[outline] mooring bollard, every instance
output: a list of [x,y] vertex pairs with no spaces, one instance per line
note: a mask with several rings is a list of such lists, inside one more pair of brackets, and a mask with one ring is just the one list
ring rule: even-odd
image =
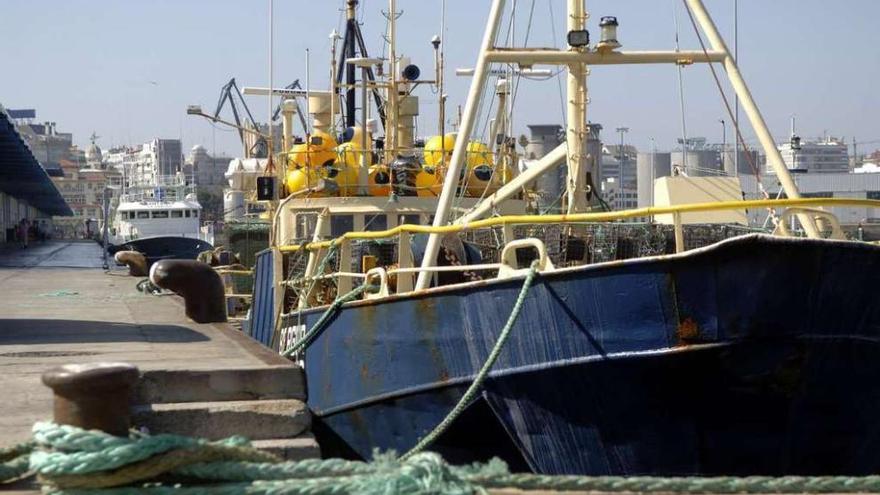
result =
[[223,322],[227,321],[225,289],[221,277],[209,264],[195,260],[160,260],[152,265],[150,272],[150,281],[159,287],[171,290],[184,298],[186,315],[197,323],[204,323]]
[[46,371],[42,376],[42,382],[54,391],[54,423],[69,425],[87,429],[95,429],[119,436],[126,436],[131,425],[130,404],[133,388],[140,375],[138,368],[126,363],[92,363],[59,366]]
[[114,260],[119,263],[126,265],[129,270],[129,275],[134,276],[148,276],[147,262],[145,257],[142,253],[135,251],[118,251],[114,256]]

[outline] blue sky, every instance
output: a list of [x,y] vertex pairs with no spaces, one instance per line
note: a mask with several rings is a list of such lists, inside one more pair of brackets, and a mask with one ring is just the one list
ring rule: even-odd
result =
[[[57,121],[59,130],[73,132],[76,142],[84,146],[93,130],[99,134],[101,147],[142,142],[155,137],[182,137],[186,147],[199,143],[218,152],[239,153],[237,134],[210,126],[206,120],[185,116],[185,106],[194,103],[213,110],[221,85],[234,75],[242,85],[266,86],[268,82],[268,2],[232,0],[3,0],[0,6],[0,103],[10,108],[37,108],[39,120]],[[775,136],[787,137],[790,115],[796,113],[801,136],[821,136],[823,132],[864,142],[880,140],[880,32],[875,21],[880,17],[880,0],[739,0],[739,47],[741,68]],[[660,149],[672,147],[680,132],[676,70],[672,66],[594,67],[590,80],[589,120],[604,124],[606,131],[622,125],[632,128],[626,139],[645,149],[653,137]],[[305,49],[310,48],[312,88],[323,89],[327,86],[330,30],[341,27],[341,0],[275,0],[275,85],[306,78]],[[671,49],[674,45],[674,16],[677,11],[682,48],[699,48],[691,26],[679,0],[588,0],[590,31],[597,38],[599,17],[616,14],[621,24],[619,34],[625,49]],[[490,2],[486,0],[448,0],[446,41],[450,114],[464,101],[469,79],[453,76],[454,67],[472,67]],[[397,0],[403,16],[399,22],[399,50],[429,74],[433,68],[430,38],[440,30],[440,0]],[[689,135],[702,135],[719,142],[724,108],[706,65],[685,68],[686,116]],[[524,132],[526,123],[561,123],[562,118],[556,81],[521,83],[515,119],[517,132]],[[559,45],[564,35],[565,0],[536,0],[528,46]],[[364,35],[371,55],[382,52],[385,0],[363,0]],[[732,46],[733,0],[705,0],[721,30]],[[418,133],[431,135],[436,125],[436,97],[426,88],[417,91],[423,102]],[[532,0],[517,0],[516,44],[522,45]],[[264,119],[268,109],[266,98],[248,97],[257,119]],[[552,37],[551,5],[557,38]],[[609,132],[604,133],[606,141],[617,139]],[[862,148],[880,148],[880,141]]]

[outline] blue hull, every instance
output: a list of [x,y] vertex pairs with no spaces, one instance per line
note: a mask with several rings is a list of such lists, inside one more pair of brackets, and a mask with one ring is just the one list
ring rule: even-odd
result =
[[[790,474],[863,474],[877,472],[880,462],[873,453],[880,447],[880,317],[880,247],[856,243],[747,236],[679,255],[574,268],[538,277],[480,399],[431,447],[457,463],[499,455],[520,469],[549,474],[631,475]],[[325,453],[369,457],[373,448],[406,451],[441,420],[455,404],[491,350],[520,290],[522,279],[441,287],[417,295],[351,303],[345,306],[309,348],[305,358],[310,406],[318,418],[317,431]],[[309,327],[323,312],[315,309],[302,318]]]
[[107,250],[112,254],[121,250],[130,250],[140,252],[146,257],[148,266],[162,259],[196,259],[201,252],[212,250],[213,246],[204,240],[175,236],[157,236],[133,240],[119,245],[110,245]]

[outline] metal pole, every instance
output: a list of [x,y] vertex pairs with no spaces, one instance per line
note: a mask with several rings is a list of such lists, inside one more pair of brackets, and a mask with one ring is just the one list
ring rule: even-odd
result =
[[650,206],[654,206],[654,183],[656,179],[656,170],[655,166],[656,152],[656,147],[655,138],[651,137],[651,147],[652,151],[651,160],[651,174],[650,197]]
[[[682,170],[687,170],[687,157],[688,146],[685,110],[685,100],[683,86],[683,68],[681,64],[677,64],[677,68],[678,82],[681,124],[682,140]],[[675,49],[677,53],[680,50],[679,39],[679,32],[677,8],[675,8],[674,13],[675,35]]]
[[[567,138],[568,150],[567,207],[566,211],[570,214],[585,211],[588,205],[586,195],[586,155],[584,151],[586,136],[584,129],[586,120],[586,65],[580,61],[567,65]],[[584,0],[568,0],[568,15],[567,28],[569,32],[583,30],[585,26],[585,15]],[[572,49],[578,52],[585,52],[585,47]]]
[[388,34],[389,56],[389,83],[387,99],[388,111],[386,112],[385,137],[386,159],[392,159],[398,151],[399,114],[398,107],[398,92],[397,83],[398,71],[396,49],[396,18],[397,14],[396,5],[396,0],[389,0]]
[[[701,0],[685,0],[708,39],[714,50],[722,51],[727,54],[724,63],[725,70],[734,90],[741,100],[747,116],[764,150],[768,162],[775,172],[788,198],[794,199],[802,197],[788,169],[785,164],[768,128],[735,62]],[[808,237],[813,238],[820,238],[819,233],[813,221],[808,215],[800,214],[799,219]]]
[[336,137],[337,131],[337,123],[336,116],[338,112],[337,107],[339,102],[338,100],[336,76],[336,53],[337,41],[341,38],[337,31],[334,29],[329,36],[331,45],[330,83],[330,113],[331,117],[330,130],[332,136]]
[[721,157],[721,170],[726,172],[725,168],[726,158],[726,123],[723,118],[718,121],[721,123],[722,129]]
[[103,192],[103,232],[102,236],[103,242],[102,241],[103,251],[103,270],[109,270],[108,252],[109,232],[108,233],[109,223],[109,202],[108,193],[109,189],[105,184]]
[[[459,174],[462,169],[466,152],[468,138],[474,126],[481,97],[482,89],[485,83],[490,65],[486,59],[486,53],[494,46],[504,6],[506,0],[493,0],[490,11],[488,21],[475,69],[475,73],[470,86],[467,100],[448,169],[445,178],[434,219],[433,226],[439,227],[447,224],[458,184]],[[421,266],[426,269],[434,266],[440,247],[441,234],[433,233],[428,238]],[[427,289],[432,277],[430,273],[423,271],[419,275],[416,286],[416,290]]]
[[[738,62],[738,0],[734,0],[734,59]],[[739,159],[739,142],[735,135],[734,144],[735,142],[734,151],[734,176],[738,176],[739,166],[738,167]],[[738,129],[739,123],[739,97],[736,93],[734,103],[734,129]]]
[[368,98],[368,90],[367,86],[368,80],[367,75],[368,67],[364,66],[362,69],[362,106],[361,141],[361,161],[358,174],[359,195],[368,195],[368,190],[367,186],[369,171],[369,163],[371,151],[369,148],[368,131],[367,126],[369,105]]

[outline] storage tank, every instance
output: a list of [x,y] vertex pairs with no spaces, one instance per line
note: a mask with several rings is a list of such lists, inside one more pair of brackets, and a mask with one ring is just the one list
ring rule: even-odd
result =
[[[536,180],[535,188],[538,199],[538,206],[541,212],[555,213],[561,210],[562,202],[557,200],[565,187],[565,181],[567,170],[565,166],[560,166],[542,175]],[[528,125],[530,136],[526,145],[524,159],[530,161],[538,160],[561,144],[564,139],[563,128],[559,125]]]
[[[754,172],[749,161],[751,157],[751,162],[759,171],[761,166],[758,157],[758,152],[754,150],[746,151],[740,150],[738,153],[738,164],[734,160],[734,153],[733,149],[728,149],[723,154],[722,160],[724,165],[724,169],[727,175],[731,176],[742,175],[753,175]],[[738,166],[738,170],[733,169]]]
[[699,176],[716,176],[724,174],[721,162],[721,156],[719,152],[714,150],[687,150],[686,162],[682,151],[675,151],[671,153],[671,164],[682,168],[688,176],[696,177]]
[[671,153],[667,152],[657,152],[653,153],[637,153],[637,184],[638,206],[645,207],[653,205],[653,182],[656,178],[671,176]]
[[224,221],[230,221],[244,218],[246,212],[245,207],[245,195],[243,191],[239,190],[227,190],[224,191]]

